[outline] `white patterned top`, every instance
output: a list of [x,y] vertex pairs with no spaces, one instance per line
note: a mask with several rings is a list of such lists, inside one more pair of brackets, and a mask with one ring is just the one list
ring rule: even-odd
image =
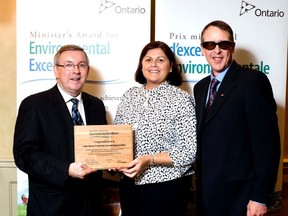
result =
[[150,165],[139,175],[135,179],[135,184],[139,185],[144,184],[168,181],[195,173],[191,166],[194,164],[196,156],[196,121],[194,103],[192,96],[185,91],[179,88],[164,82],[157,87],[151,90],[145,90],[144,86],[131,88],[125,92],[117,109],[114,124],[129,124],[133,125],[134,139],[134,157],[136,158],[141,155],[161,153],[162,152],[168,152],[173,163],[172,167],[157,165]]

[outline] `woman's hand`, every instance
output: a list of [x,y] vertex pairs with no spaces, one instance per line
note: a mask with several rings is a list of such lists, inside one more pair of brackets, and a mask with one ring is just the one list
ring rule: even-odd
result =
[[140,156],[129,163],[127,168],[119,168],[118,170],[124,174],[128,177],[133,178],[138,175],[142,173],[145,168],[151,163],[152,156],[150,155],[142,155],[144,156]]

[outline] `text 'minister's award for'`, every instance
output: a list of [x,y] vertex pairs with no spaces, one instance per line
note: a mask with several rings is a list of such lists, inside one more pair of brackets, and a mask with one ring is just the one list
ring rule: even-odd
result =
[[80,162],[86,164],[92,168],[101,169],[105,169],[121,167],[126,167],[133,159],[133,134],[131,125],[89,125],[85,126],[74,126],[75,152],[75,162]]

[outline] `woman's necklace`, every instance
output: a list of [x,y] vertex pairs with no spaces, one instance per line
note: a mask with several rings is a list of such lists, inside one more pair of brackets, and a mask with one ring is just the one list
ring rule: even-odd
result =
[[143,94],[145,99],[143,105],[139,107],[140,109],[138,113],[137,111],[137,115],[135,121],[135,122],[132,127],[133,130],[137,130],[139,126],[139,121],[140,123],[141,116],[143,116],[145,111],[149,108],[149,92],[147,89],[146,91],[144,85],[141,93],[142,96]]
[[145,95],[145,100],[143,104],[145,110],[146,109],[149,107],[149,91],[146,90]]

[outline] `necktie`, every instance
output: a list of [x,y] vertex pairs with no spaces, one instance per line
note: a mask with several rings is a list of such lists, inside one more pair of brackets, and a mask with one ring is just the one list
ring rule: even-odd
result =
[[212,105],[216,95],[216,91],[217,87],[220,82],[215,78],[214,77],[211,81],[209,93],[209,96],[208,101],[206,107],[206,111],[207,113],[210,109]]
[[81,116],[79,111],[77,107],[78,101],[78,99],[74,98],[72,98],[71,101],[73,103],[72,108],[72,118],[74,125],[82,125],[84,124]]

